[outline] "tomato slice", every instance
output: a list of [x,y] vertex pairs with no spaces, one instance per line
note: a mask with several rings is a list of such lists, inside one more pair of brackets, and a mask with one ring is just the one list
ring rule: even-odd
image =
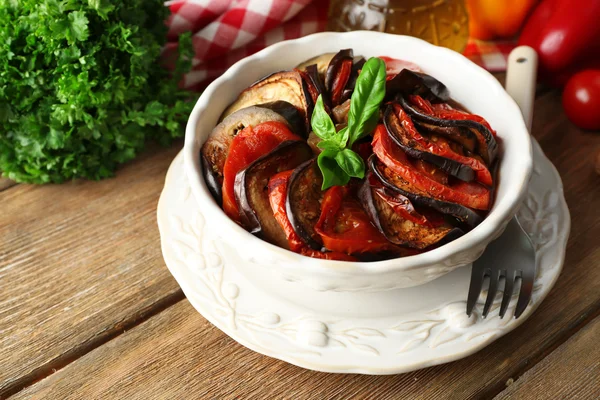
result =
[[399,73],[402,69],[408,69],[415,72],[422,72],[419,66],[411,62],[403,60],[393,58],[385,56],[379,56],[378,58],[382,59],[385,63],[386,67],[386,80],[390,80]]
[[321,214],[314,230],[320,235],[326,248],[335,252],[350,254],[371,253],[376,253],[388,250],[394,250],[396,246],[389,242],[372,224],[367,214],[356,200],[348,196],[348,187],[334,186],[325,192],[321,206]]
[[344,60],[341,64],[340,68],[336,75],[332,84],[331,91],[331,96],[332,104],[335,105],[339,104],[341,98],[345,87],[349,79],[352,68],[353,60]]
[[[475,158],[462,155],[453,150],[447,140],[435,135],[435,141],[422,136],[418,131],[409,115],[404,111],[400,105],[394,103],[394,112],[398,117],[402,126],[410,137],[415,142],[428,152],[446,158],[453,160],[470,167],[475,171],[476,179],[483,184],[488,186],[492,186],[493,182],[491,173],[483,162]],[[425,100],[418,96],[413,97],[417,97],[424,102]],[[448,183],[437,180],[441,183]],[[430,107],[430,105],[425,105]]]
[[293,228],[287,216],[286,201],[289,179],[294,170],[290,170],[276,174],[269,180],[268,187],[269,199],[275,218],[284,231],[288,240],[290,250],[310,257],[331,260],[352,261],[356,261],[356,258],[344,253],[334,252],[324,252],[312,249],[307,246]]
[[485,126],[496,138],[496,131],[492,129],[490,124],[482,117],[478,115],[469,113],[465,111],[453,108],[453,107],[446,103],[432,104],[427,100],[417,95],[410,95],[409,100],[423,112],[441,119],[452,120],[471,120]]
[[284,231],[287,238],[290,250],[298,253],[306,245],[295,231],[287,216],[286,201],[289,180],[293,170],[286,171],[281,172],[271,177],[268,184],[269,201],[275,218]]
[[302,140],[300,137],[292,133],[285,124],[280,122],[271,121],[252,126],[246,127],[235,136],[230,146],[223,170],[223,185],[222,189],[223,197],[223,208],[226,214],[236,222],[240,222],[239,212],[239,208],[235,198],[234,189],[234,183],[236,174],[245,168],[251,163],[263,155],[268,153],[280,144],[286,141],[295,140]]
[[413,162],[390,138],[384,125],[380,123],[375,130],[373,142],[373,150],[381,162],[401,177],[419,189],[424,191],[434,198],[456,203],[476,209],[487,210],[490,205],[490,190],[486,188],[478,183],[457,181],[446,185],[439,182],[429,176],[416,168]]

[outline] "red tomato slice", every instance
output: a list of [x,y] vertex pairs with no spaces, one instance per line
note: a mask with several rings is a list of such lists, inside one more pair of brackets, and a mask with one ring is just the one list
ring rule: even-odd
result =
[[396,247],[386,239],[371,223],[368,216],[357,201],[347,196],[348,188],[339,186],[333,186],[325,192],[321,206],[321,214],[314,230],[320,235],[326,248],[335,252],[350,254],[365,253],[375,253],[387,250],[392,250]]
[[340,69],[337,73],[332,84],[331,92],[331,96],[332,106],[339,104],[344,89],[349,79],[353,64],[352,60],[346,60],[341,63]]
[[235,175],[261,156],[268,153],[280,144],[286,141],[295,140],[302,140],[300,137],[292,133],[285,124],[280,122],[271,121],[259,124],[253,127],[249,126],[245,128],[235,136],[230,146],[223,170],[223,209],[228,216],[235,221],[240,222],[238,205],[235,199],[234,188]]
[[406,61],[385,56],[379,56],[378,58],[382,59],[385,63],[386,67],[386,76],[387,74],[386,80],[390,80],[396,75],[403,69],[408,69],[412,71],[418,72],[422,72],[419,66],[411,62]]
[[[488,186],[492,186],[493,182],[491,173],[482,161],[471,157],[464,156],[455,152],[450,146],[447,140],[443,138],[438,138],[434,141],[422,136],[415,127],[411,118],[399,105],[395,104],[394,110],[399,119],[402,126],[412,139],[429,152],[458,162],[462,164],[467,165],[475,171],[477,180],[483,184]],[[420,96],[419,99],[423,100]]]
[[445,103],[436,104],[432,104],[427,100],[417,95],[408,96],[410,101],[425,113],[442,119],[451,120],[471,120],[480,123],[490,130],[490,131],[496,138],[496,131],[492,129],[490,124],[481,116],[456,109]]
[[441,184],[427,175],[416,169],[413,163],[401,149],[390,138],[384,125],[380,124],[375,130],[373,142],[373,149],[380,161],[393,171],[416,187],[424,191],[433,197],[439,199],[464,205],[471,208],[485,210],[489,209],[490,203],[490,190],[477,183],[457,181],[447,185]]
[[286,235],[288,242],[291,251],[298,252],[306,245],[295,231],[287,216],[286,203],[287,192],[289,180],[293,170],[289,170],[277,174],[270,178],[268,185],[269,201],[275,218],[284,231]]
[[276,219],[284,231],[288,240],[290,250],[310,257],[331,260],[352,261],[356,261],[356,258],[343,253],[333,252],[323,252],[309,248],[297,234],[293,228],[287,216],[286,201],[287,192],[289,180],[293,170],[289,170],[276,174],[269,180],[268,187],[270,204]]

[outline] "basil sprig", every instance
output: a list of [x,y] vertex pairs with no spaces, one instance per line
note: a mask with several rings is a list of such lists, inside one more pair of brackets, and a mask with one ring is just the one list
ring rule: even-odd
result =
[[343,186],[347,184],[351,177],[363,178],[365,173],[365,165],[361,157],[350,148],[358,140],[371,132],[375,128],[379,118],[379,107],[385,95],[386,69],[384,61],[378,58],[370,58],[364,65],[357,79],[351,100],[347,127],[337,131],[333,122],[325,110],[321,94],[317,99],[311,119],[312,130],[321,140],[317,146],[324,150],[320,153],[317,161],[323,176],[322,191],[337,185]]

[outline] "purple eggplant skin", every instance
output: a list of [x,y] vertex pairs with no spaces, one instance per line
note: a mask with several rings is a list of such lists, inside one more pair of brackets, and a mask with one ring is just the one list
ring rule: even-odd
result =
[[288,185],[288,189],[286,201],[286,209],[289,220],[294,230],[305,243],[314,250],[323,251],[323,245],[320,236],[315,232],[314,227],[319,219],[321,210],[320,203],[322,196],[321,185],[322,187],[322,176],[315,158],[300,165],[292,172]]
[[477,138],[477,146],[476,153],[480,155],[485,163],[489,166],[493,164],[498,154],[498,145],[491,131],[483,125],[477,122],[470,120],[457,120],[443,119],[424,114],[412,106],[402,95],[395,97],[401,106],[414,121],[440,127],[469,129]]
[[325,105],[326,109],[331,109],[331,102],[330,97],[325,87],[320,75],[316,63],[311,65],[307,66],[305,71],[309,78],[312,84],[316,89],[321,96]]
[[308,128],[304,119],[299,110],[290,103],[282,100],[278,100],[272,102],[259,104],[258,107],[267,108],[281,115],[287,122],[292,132],[304,138],[308,138]]
[[329,92],[332,88],[332,86],[336,76],[343,61],[349,60],[353,60],[353,49],[343,49],[338,52],[331,60],[327,68],[325,76],[325,87]]
[[[376,189],[370,184],[372,172],[369,172],[366,178],[359,189],[358,194],[359,200],[375,226],[390,242],[401,246],[405,246],[421,250],[444,244],[465,234],[461,229],[449,225],[438,227],[430,227],[416,224],[401,217],[383,200],[375,196],[373,192]],[[396,192],[391,192],[382,185],[381,190],[388,191],[388,195],[399,200],[403,200],[410,203],[410,200],[404,196]]]
[[450,92],[444,84],[428,74],[412,71],[405,68],[386,83],[386,94],[389,98],[398,93],[405,95],[418,95],[434,103],[446,102],[450,100]]
[[357,79],[360,71],[364,65],[366,61],[365,57],[360,56],[359,58],[355,57],[355,61],[354,61],[349,79],[343,92],[341,97],[340,104],[343,103],[350,98],[354,90]]
[[311,65],[316,64],[318,72],[321,77],[324,77],[328,66],[331,60],[335,55],[336,53],[332,52],[330,53],[325,53],[311,58],[297,65],[295,68],[304,71],[306,70],[307,66]]
[[474,180],[476,176],[475,171],[470,166],[462,164],[456,161],[428,152],[424,149],[420,149],[416,143],[412,143],[415,146],[411,146],[411,140],[406,134],[404,127],[400,123],[399,119],[394,113],[392,105],[388,105],[384,114],[384,124],[393,141],[406,153],[410,156],[428,162],[449,174],[465,182],[470,182]]
[[416,128],[420,131],[441,136],[443,136],[448,139],[463,146],[466,150],[475,155],[477,149],[478,143],[477,137],[468,129],[456,127],[440,126],[425,122],[419,121],[413,118],[413,122]]
[[234,192],[240,211],[240,218],[243,226],[252,233],[269,242],[288,249],[288,243],[285,233],[275,218],[270,204],[267,190],[269,179],[274,175],[280,172],[292,169],[312,157],[312,152],[309,146],[303,141],[285,141],[270,152],[260,157],[236,175],[234,183]]
[[214,170],[212,169],[210,163],[202,153],[200,155],[201,161],[201,165],[204,179],[207,186],[213,198],[218,205],[222,208],[222,184],[219,178]]
[[483,221],[483,217],[477,212],[467,207],[458,204],[431,198],[425,193],[415,189],[407,182],[398,177],[394,178],[395,174],[385,174],[386,167],[379,161],[375,155],[372,155],[367,162],[369,168],[384,186],[408,198],[413,204],[423,206],[429,207],[444,214],[452,216],[458,220],[464,226],[466,230],[474,228]]
[[237,99],[231,104],[227,108],[220,117],[220,121],[236,111],[249,106],[266,103],[277,100],[287,101],[297,108],[302,116],[306,127],[310,127],[310,117],[312,114],[312,100],[306,84],[298,71],[280,71],[271,74],[261,79],[240,93]]

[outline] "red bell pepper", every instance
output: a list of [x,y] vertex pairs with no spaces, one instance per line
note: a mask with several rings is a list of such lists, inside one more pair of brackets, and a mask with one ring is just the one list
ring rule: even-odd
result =
[[274,214],[275,218],[286,234],[290,250],[310,257],[331,260],[356,261],[356,258],[343,253],[335,252],[323,252],[309,248],[295,231],[287,216],[286,203],[287,192],[289,180],[293,170],[289,170],[274,175],[269,181],[268,185],[269,201]]
[[419,189],[424,191],[434,198],[460,204],[474,209],[487,210],[490,206],[490,190],[478,183],[457,181],[450,184],[443,184],[437,181],[427,174],[417,168],[413,162],[390,138],[384,125],[380,123],[375,131],[373,141],[373,150],[381,162],[401,177]]
[[527,45],[536,50],[539,56],[540,76],[551,83],[562,86],[570,76],[581,70],[591,68],[600,68],[600,0],[544,0],[535,9],[526,23],[519,40],[519,45]]
[[223,185],[222,189],[223,197],[223,208],[227,215],[235,221],[240,221],[239,209],[235,199],[234,188],[235,175],[261,156],[268,153],[284,141],[295,140],[302,140],[300,137],[294,134],[288,129],[286,125],[280,122],[271,121],[262,123],[255,126],[249,126],[245,128],[235,136],[230,146],[223,170]]

